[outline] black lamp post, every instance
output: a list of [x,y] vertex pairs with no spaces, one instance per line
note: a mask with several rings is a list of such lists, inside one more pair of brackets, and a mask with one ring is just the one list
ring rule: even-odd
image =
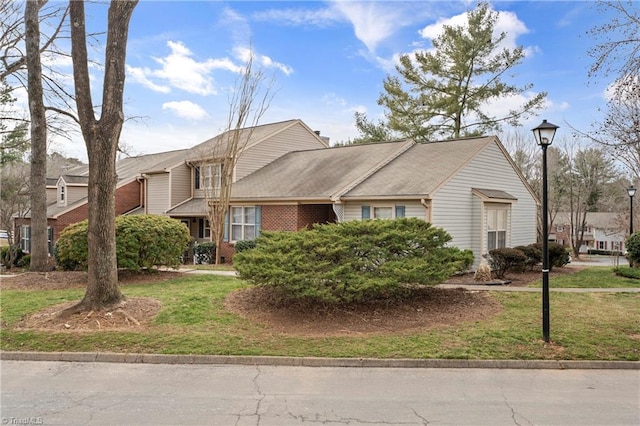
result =
[[637,189],[632,185],[627,189],[627,192],[630,198],[630,230],[629,235],[632,235],[634,231],[633,220],[633,198],[635,194]]
[[543,262],[542,269],[542,293],[543,337],[545,342],[550,342],[550,325],[549,302],[549,264],[548,241],[548,204],[547,181],[547,147],[552,144],[558,126],[547,122],[547,120],[543,120],[541,124],[532,130],[537,143],[542,149],[543,156],[542,167],[542,249]]

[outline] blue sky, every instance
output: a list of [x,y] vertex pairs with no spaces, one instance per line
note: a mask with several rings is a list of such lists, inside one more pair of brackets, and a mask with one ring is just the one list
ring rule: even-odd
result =
[[[228,95],[243,64],[243,58],[250,45],[263,72],[274,79],[274,97],[261,123],[299,118],[335,142],[355,137],[354,111],[366,112],[369,118],[381,118],[383,110],[376,104],[385,76],[393,72],[397,55],[431,47],[429,36],[436,35],[442,23],[458,22],[475,3],[446,1],[366,1],[362,2],[260,1],[142,1],[136,8],[130,25],[125,96],[125,114],[137,120],[127,120],[121,138],[133,155],[190,147],[223,131],[228,117]],[[519,85],[533,83],[532,92],[548,91],[548,101],[544,111],[523,125],[527,132],[544,118],[561,126],[559,135],[570,132],[566,123],[587,131],[591,122],[602,118],[597,108],[604,106],[607,80],[589,81],[587,75],[591,61],[586,52],[596,42],[585,33],[594,26],[605,22],[606,17],[597,13],[593,2],[505,1],[492,3],[494,10],[500,12],[499,29],[508,33],[507,46],[523,45],[527,53],[524,62],[514,69],[513,81]],[[69,155],[86,160],[84,144],[61,142],[61,148]],[[103,25],[106,19],[106,6],[88,10],[88,17]],[[510,104],[506,102],[492,107],[501,110]]]

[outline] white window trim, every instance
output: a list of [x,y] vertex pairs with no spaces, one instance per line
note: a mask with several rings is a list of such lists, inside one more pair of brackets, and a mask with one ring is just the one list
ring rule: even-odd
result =
[[[232,243],[243,240],[247,240],[246,235],[246,227],[253,227],[254,233],[253,239],[257,238],[256,219],[256,214],[257,214],[255,206],[231,206],[229,213],[229,239]],[[246,209],[253,209],[254,220],[252,223],[246,222]],[[234,222],[234,209],[241,209],[241,222]],[[240,226],[241,232],[241,238],[238,239],[234,238],[234,231],[233,233],[234,226]]]
[[[502,210],[506,211],[505,219],[506,223],[504,231],[505,233],[505,247],[510,247],[511,241],[512,205],[509,203],[489,203],[485,202],[483,205],[483,224],[482,228],[483,242],[483,252],[487,253],[493,248],[489,248],[489,225],[488,223],[490,210]],[[498,234],[496,234],[496,245],[498,242]],[[499,228],[496,232],[502,231]]]

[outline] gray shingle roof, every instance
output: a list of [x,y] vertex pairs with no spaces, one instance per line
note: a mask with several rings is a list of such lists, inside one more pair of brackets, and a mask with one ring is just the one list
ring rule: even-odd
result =
[[239,201],[253,199],[272,199],[329,200],[336,195],[345,199],[364,197],[427,197],[488,145],[494,141],[494,137],[482,137],[438,142],[416,144],[410,141],[348,146],[290,153],[235,183],[232,192],[232,199]]
[[236,200],[257,198],[264,199],[272,198],[285,199],[322,199],[327,200],[386,160],[404,146],[404,142],[394,142],[364,145],[356,145],[323,149],[292,152],[287,154],[235,183],[232,189],[232,199]]

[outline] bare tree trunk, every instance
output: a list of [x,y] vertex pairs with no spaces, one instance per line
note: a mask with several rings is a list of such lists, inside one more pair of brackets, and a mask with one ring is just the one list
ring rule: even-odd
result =
[[46,165],[47,133],[42,81],[42,69],[40,55],[40,39],[39,10],[46,0],[28,0],[25,7],[26,51],[28,78],[28,95],[31,124],[31,170],[30,174],[31,188],[30,194],[31,210],[31,256],[30,271],[43,271],[47,270],[48,256],[46,188]]
[[118,304],[125,299],[118,287],[115,235],[115,196],[116,180],[115,165],[117,148],[124,118],[123,111],[123,96],[125,77],[126,48],[129,22],[138,0],[112,1],[109,8],[101,118],[96,121],[91,98],[85,25],[84,2],[71,0],[70,5],[72,51],[74,78],[79,119],[89,158],[89,187],[88,202],[89,206],[88,227],[88,283],[84,298],[78,305],[69,309],[67,313],[88,310],[96,310]]

